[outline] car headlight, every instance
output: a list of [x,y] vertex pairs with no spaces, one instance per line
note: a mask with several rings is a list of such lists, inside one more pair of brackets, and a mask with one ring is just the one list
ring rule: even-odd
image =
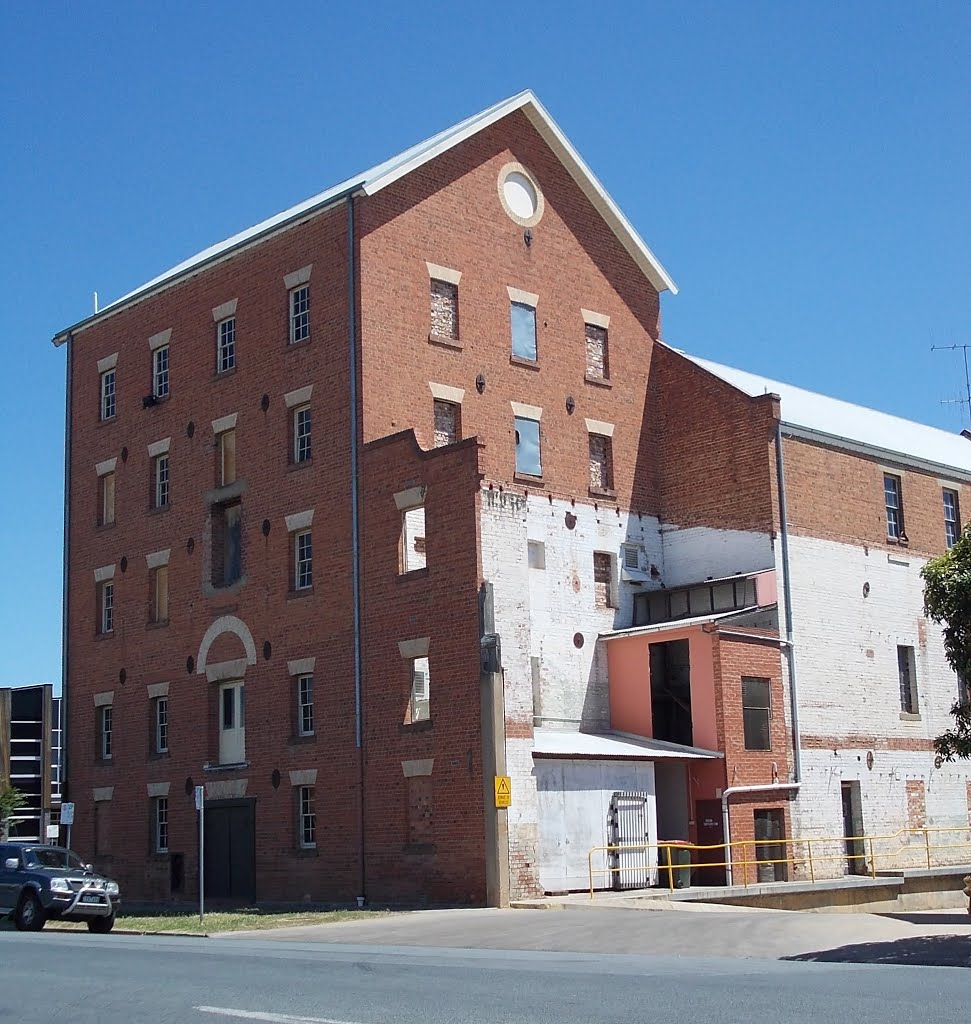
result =
[[106,890],[107,894],[111,896],[115,896],[119,895],[120,891],[118,883],[113,881],[108,881],[106,884]]
[[69,883],[66,878],[52,878],[50,884],[50,888],[52,892],[69,893],[72,891]]

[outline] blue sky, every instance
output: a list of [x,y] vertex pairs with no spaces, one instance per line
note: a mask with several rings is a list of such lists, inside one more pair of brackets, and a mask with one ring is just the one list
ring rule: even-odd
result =
[[107,302],[199,250],[525,87],[532,87],[681,287],[663,306],[665,339],[693,352],[956,431],[969,421],[966,407],[940,404],[965,393],[960,353],[931,353],[932,344],[971,343],[971,117],[971,6],[963,2],[827,2],[450,4],[375,0],[368,4],[174,3],[5,4],[0,15],[0,210],[5,244],[0,249],[0,487],[0,555],[8,584],[0,589],[0,631],[6,640],[0,685],[59,679],[63,474],[64,353],[51,348],[50,336],[89,313],[94,290]]

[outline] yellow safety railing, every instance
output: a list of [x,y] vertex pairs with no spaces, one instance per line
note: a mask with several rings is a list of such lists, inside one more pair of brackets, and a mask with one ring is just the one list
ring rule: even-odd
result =
[[[597,846],[588,851],[589,892],[592,900],[595,889],[594,875],[606,875],[609,883],[611,876],[623,872],[649,873],[657,870],[672,892],[677,888],[675,880],[680,872],[708,868],[731,868],[735,885],[739,874],[743,888],[749,885],[749,868],[753,866],[756,883],[760,866],[786,865],[790,872],[802,867],[814,883],[817,879],[817,870],[834,861],[860,869],[849,873],[876,877],[880,870],[900,869],[900,859],[908,853],[915,862],[919,854],[920,866],[930,868],[971,864],[971,826],[903,829],[891,834],[868,836],[816,836],[786,839],[732,841],[726,844],[702,845],[673,842]],[[606,862],[613,855],[625,855],[624,863],[595,867],[593,861],[596,854],[603,854]],[[687,851],[694,858],[687,864],[676,863],[671,853],[676,850]],[[781,849],[784,855],[776,857],[760,856],[757,847]],[[936,842],[945,832],[963,837],[958,842]],[[961,860],[940,856],[941,851],[962,851]],[[700,858],[696,855],[721,851],[723,860]],[[632,862],[629,857],[643,851],[643,862]],[[912,843],[911,837],[922,838],[923,843]],[[837,852],[825,852],[827,843],[833,849]],[[662,859],[661,850],[669,851]],[[834,872],[821,877],[834,877]]]

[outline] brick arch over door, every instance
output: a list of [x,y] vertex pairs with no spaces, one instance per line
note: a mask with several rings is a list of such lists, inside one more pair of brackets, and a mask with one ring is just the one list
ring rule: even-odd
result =
[[207,658],[212,645],[218,637],[227,632],[235,634],[242,642],[245,652],[247,665],[255,665],[257,660],[255,643],[251,633],[245,623],[236,616],[223,616],[213,621],[207,630],[201,642],[196,660],[196,674],[205,674]]

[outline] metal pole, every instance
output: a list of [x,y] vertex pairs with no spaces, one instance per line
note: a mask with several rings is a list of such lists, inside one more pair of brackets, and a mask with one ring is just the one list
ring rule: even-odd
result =
[[203,923],[204,915],[204,814],[205,792],[204,786],[195,786],[195,805],[199,815],[199,915],[200,927]]
[[69,851],[71,848],[71,831],[72,827],[70,823],[66,827],[66,847]]

